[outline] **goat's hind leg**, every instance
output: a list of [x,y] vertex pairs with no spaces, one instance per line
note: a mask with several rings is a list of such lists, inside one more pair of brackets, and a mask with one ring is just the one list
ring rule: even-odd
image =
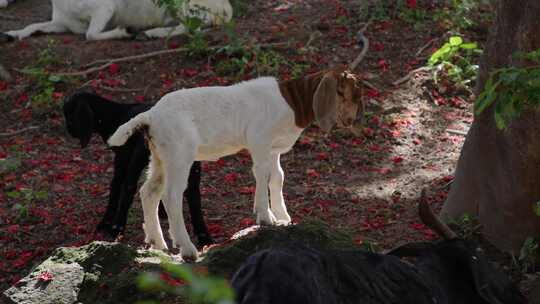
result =
[[157,210],[160,199],[163,193],[165,178],[161,161],[152,155],[151,158],[149,171],[147,180],[146,181],[141,188],[140,193],[144,216],[144,222],[143,226],[145,233],[145,242],[151,244],[154,248],[163,250],[167,248],[159,222]]
[[272,153],[271,156],[271,168],[269,185],[271,202],[271,209],[275,216],[279,224],[289,224],[291,221],[291,217],[287,211],[283,196],[282,188],[283,188],[284,177],[284,173],[281,167],[280,162],[280,154],[276,154]]

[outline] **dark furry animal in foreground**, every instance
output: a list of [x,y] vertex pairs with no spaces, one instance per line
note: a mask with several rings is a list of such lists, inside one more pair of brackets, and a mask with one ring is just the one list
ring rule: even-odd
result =
[[528,302],[517,288],[505,275],[490,264],[479,249],[473,242],[460,239],[446,226],[435,217],[424,198],[420,204],[421,216],[425,224],[431,227],[446,239],[437,243],[428,242],[408,244],[397,248],[385,255],[358,250],[320,250],[297,244],[264,250],[253,255],[241,266],[232,279],[232,285],[236,292],[238,304],[359,304],[435,304],[520,304]]
[[[97,132],[104,142],[115,132],[118,127],[137,115],[151,108],[151,104],[120,104],[91,93],[79,92],[66,99],[63,108],[67,131],[72,136],[79,139],[82,148],[87,146],[93,134]],[[114,175],[110,185],[109,202],[104,216],[97,228],[98,231],[106,233],[112,237],[116,237],[124,231],[130,206],[137,188],[137,182],[144,168],[148,165],[150,152],[146,146],[143,134],[136,134],[123,146],[112,148],[114,155]],[[200,183],[201,163],[195,161],[191,168],[187,188],[184,194],[188,203],[194,232],[200,245],[205,245],[213,242],[207,228],[201,210]]]

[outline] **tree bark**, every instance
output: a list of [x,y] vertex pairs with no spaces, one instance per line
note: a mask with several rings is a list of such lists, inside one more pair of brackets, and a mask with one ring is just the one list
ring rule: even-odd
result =
[[[526,237],[540,237],[540,217],[535,215],[533,208],[540,199],[540,122],[540,112],[524,112],[503,131],[496,129],[492,107],[476,117],[466,138],[458,163],[452,188],[441,212],[444,218],[455,219],[466,213],[478,216],[484,235],[500,249],[518,254]],[[500,0],[497,4],[497,14],[481,64],[477,88],[477,93],[481,92],[490,72],[505,66],[525,66],[530,63],[512,56],[517,52],[528,52],[540,48],[540,0]]]

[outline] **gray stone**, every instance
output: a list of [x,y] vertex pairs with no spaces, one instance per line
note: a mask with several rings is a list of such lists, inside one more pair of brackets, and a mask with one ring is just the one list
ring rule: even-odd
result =
[[[66,264],[62,264],[47,260],[42,264],[33,272],[18,283],[4,292],[4,294],[9,303],[26,304],[69,304],[76,303],[79,290],[84,278],[85,273],[82,267],[78,263]],[[44,271],[49,271],[53,277],[49,282],[40,281],[38,277]]]

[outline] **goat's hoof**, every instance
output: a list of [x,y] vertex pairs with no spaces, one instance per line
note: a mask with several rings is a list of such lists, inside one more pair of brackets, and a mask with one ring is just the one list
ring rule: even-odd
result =
[[182,246],[181,249],[181,253],[182,259],[186,262],[196,262],[198,257],[198,252],[196,248],[193,244],[189,244],[188,246]]
[[95,232],[98,233],[102,234],[108,238],[106,239],[110,239],[113,240],[117,238],[120,233],[120,231],[115,231],[112,224],[107,222],[100,222],[96,228]]
[[276,221],[277,221],[274,215],[271,211],[271,210],[266,211],[268,212],[261,212],[257,213],[257,224],[262,226],[266,225],[267,226],[271,225],[275,225]]
[[289,214],[285,213],[286,214],[281,214],[277,212],[274,212],[275,217],[276,216],[278,226],[279,225],[287,225],[291,223],[291,218]]
[[211,236],[207,233],[200,233],[202,234],[197,234],[197,243],[199,247],[203,247],[207,245],[210,245],[214,243],[214,241]]
[[148,237],[145,238],[145,243],[150,244],[151,249],[160,250],[164,251],[168,250],[168,247],[164,241],[165,240],[159,240],[157,241]]

